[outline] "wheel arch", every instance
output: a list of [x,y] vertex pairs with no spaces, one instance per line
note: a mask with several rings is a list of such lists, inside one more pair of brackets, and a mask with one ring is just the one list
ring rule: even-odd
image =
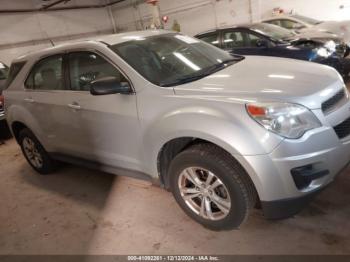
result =
[[29,129],[30,131],[30,128],[22,122],[20,121],[14,121],[11,125],[11,129],[14,136],[18,144],[19,142],[19,136],[20,132],[24,129]]
[[157,162],[157,169],[159,177],[161,183],[165,188],[169,190],[170,186],[170,178],[169,169],[171,162],[177,155],[193,145],[201,143],[205,143],[210,144],[216,147],[230,155],[232,157],[232,161],[236,161],[242,168],[253,185],[259,197],[259,187],[260,183],[257,177],[254,176],[254,174],[249,174],[245,166],[241,161],[241,157],[236,157],[229,149],[230,147],[223,142],[213,141],[207,138],[203,138],[187,136],[174,138],[164,143],[158,153]]

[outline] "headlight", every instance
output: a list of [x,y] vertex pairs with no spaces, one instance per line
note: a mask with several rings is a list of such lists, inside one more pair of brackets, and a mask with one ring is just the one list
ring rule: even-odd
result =
[[316,128],[321,127],[321,123],[311,111],[305,107],[300,105],[287,103],[259,103],[247,104],[246,107],[248,114],[256,121],[261,125],[268,130],[286,138],[295,139],[302,137],[306,131]]
[[327,58],[328,57],[332,54],[327,48],[323,47],[317,49],[317,54],[318,56]]
[[325,46],[325,48],[329,50],[331,52],[335,52],[336,50],[336,46],[337,46],[335,42],[332,40],[328,41],[327,41],[324,46]]

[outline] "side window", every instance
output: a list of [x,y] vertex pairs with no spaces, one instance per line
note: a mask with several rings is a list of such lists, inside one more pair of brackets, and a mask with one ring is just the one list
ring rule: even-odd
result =
[[215,46],[219,47],[220,45],[218,38],[218,33],[214,33],[212,34],[200,36],[198,38],[205,42],[206,42]]
[[60,90],[64,89],[63,71],[62,66],[63,68],[63,57],[60,55],[56,55],[44,59],[38,62],[33,68],[28,78],[25,83],[25,86],[30,89],[41,90]]
[[90,83],[95,80],[106,77],[114,77],[120,82],[128,82],[126,78],[111,64],[100,56],[94,53],[90,52],[75,52],[69,54],[69,61],[70,81],[71,89],[75,91],[90,91]]
[[300,29],[305,27],[301,24],[297,22],[287,19],[282,19],[284,20],[280,20],[281,24],[281,26],[287,29]]
[[244,36],[242,32],[238,31],[228,31],[224,33],[223,38],[223,42],[224,48],[229,49],[244,47],[245,47],[244,38]]
[[262,40],[261,39],[260,37],[254,34],[248,33],[245,35],[247,36],[246,41],[248,47],[258,47],[258,41]]
[[281,24],[281,20],[272,20],[264,22],[266,23],[273,24],[273,25],[282,26]]

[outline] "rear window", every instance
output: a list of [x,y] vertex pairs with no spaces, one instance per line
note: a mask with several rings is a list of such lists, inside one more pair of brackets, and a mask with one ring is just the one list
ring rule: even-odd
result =
[[11,84],[21,70],[25,64],[26,62],[24,61],[22,62],[12,63],[9,71],[8,76],[6,83],[4,87],[4,89],[7,89]]

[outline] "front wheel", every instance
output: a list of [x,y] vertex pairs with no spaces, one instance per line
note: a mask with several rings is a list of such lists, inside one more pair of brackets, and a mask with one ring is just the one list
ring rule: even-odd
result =
[[183,210],[192,218],[207,228],[214,230],[225,230],[237,228],[241,225],[248,216],[249,212],[256,203],[257,195],[254,187],[250,179],[244,170],[232,156],[225,151],[211,144],[197,144],[185,150],[175,157],[171,164],[169,172],[171,189],[176,200]]

